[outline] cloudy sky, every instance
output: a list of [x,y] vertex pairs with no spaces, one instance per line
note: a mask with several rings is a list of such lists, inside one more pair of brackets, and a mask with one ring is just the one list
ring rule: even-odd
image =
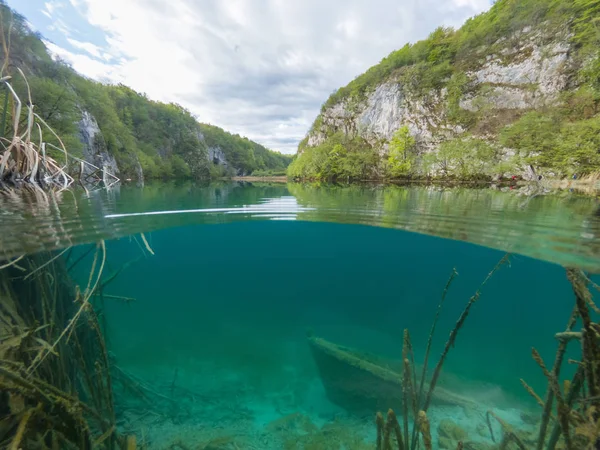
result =
[[27,18],[34,29],[42,33],[50,50],[69,62],[80,73],[100,81],[124,83],[156,100],[180,103],[194,113],[200,121],[212,123],[232,132],[244,135],[273,149],[292,154],[331,92],[344,85],[397,48],[423,38],[439,25],[458,26],[468,18],[488,8],[492,0],[48,0],[7,0],[9,5]]

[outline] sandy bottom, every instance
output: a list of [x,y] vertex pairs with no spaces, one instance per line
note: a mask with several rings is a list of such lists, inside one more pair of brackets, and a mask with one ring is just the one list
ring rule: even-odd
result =
[[[135,389],[126,386],[115,377],[115,392],[118,408],[118,425],[122,432],[128,435],[136,434],[137,442],[151,449],[341,449],[374,449],[376,440],[374,417],[356,417],[329,401],[319,377],[296,372],[294,367],[281,367],[285,376],[276,381],[249,379],[245,374],[217,367],[205,362],[196,362],[188,367],[175,369],[163,366],[128,367],[125,363],[119,366],[135,380]],[[428,413],[430,421],[434,448],[456,448],[457,441],[447,437],[448,429],[466,443],[465,448],[480,450],[490,449],[494,446],[485,412],[490,410],[524,435],[534,435],[535,425],[523,418],[530,417],[520,409],[481,403],[480,407],[468,410],[458,406],[431,406]],[[491,426],[497,444],[502,438],[502,428],[495,419],[490,419]]]

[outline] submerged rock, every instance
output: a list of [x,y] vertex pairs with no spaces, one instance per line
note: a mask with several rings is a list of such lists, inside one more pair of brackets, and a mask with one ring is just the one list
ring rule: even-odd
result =
[[467,432],[462,428],[451,420],[447,419],[440,420],[438,427],[438,444],[441,449],[451,449],[453,450],[457,448],[458,442],[464,442],[468,436]]
[[458,425],[451,420],[447,419],[443,419],[438,426],[438,432],[439,436],[451,439],[457,441],[465,440],[468,436],[467,432]]
[[489,437],[490,435],[490,433],[488,427],[483,423],[479,423],[476,427],[477,434],[483,437]]

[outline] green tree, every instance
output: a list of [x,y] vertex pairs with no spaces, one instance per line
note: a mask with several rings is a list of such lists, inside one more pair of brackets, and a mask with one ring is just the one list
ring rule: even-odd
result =
[[399,128],[394,134],[390,141],[388,149],[387,166],[388,174],[392,177],[399,177],[409,174],[414,164],[416,156],[414,152],[416,142],[414,137],[410,133],[408,126],[405,125]]
[[519,156],[523,159],[525,163],[530,164],[536,167],[542,168],[551,166],[553,157],[552,155],[555,150],[557,135],[560,129],[560,123],[557,118],[550,115],[539,112],[531,112],[521,117],[518,121],[502,130],[500,134],[500,143],[505,146],[516,150]]
[[179,179],[188,178],[191,176],[191,171],[190,167],[183,159],[183,158],[178,155],[173,155],[171,158],[171,165],[173,172],[174,177]]

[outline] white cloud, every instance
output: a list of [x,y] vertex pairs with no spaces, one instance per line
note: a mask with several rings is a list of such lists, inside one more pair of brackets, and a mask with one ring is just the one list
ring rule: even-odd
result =
[[[424,37],[438,25],[460,25],[464,20],[488,7],[488,0],[306,0],[299,2],[284,0],[173,0],[166,2],[159,0],[70,0],[90,24],[104,31],[107,44],[104,48],[71,39],[69,43],[91,55],[76,54],[53,46],[51,50],[72,63],[75,69],[93,78],[106,78],[129,85],[157,100],[178,102],[196,114],[200,120],[216,124],[232,132],[245,135],[274,149],[293,153],[318,113],[320,106],[332,91],[345,84],[395,49]],[[94,58],[107,59],[110,55],[117,64],[108,64]]]
[[52,31],[57,31],[61,33],[65,36],[70,36],[71,34],[71,28],[63,21],[65,20],[58,18],[60,19],[52,19],[55,21],[47,28]]
[[51,18],[55,11],[64,7],[64,3],[55,0],[51,0],[44,3],[44,7],[42,11],[43,14],[50,18]]
[[117,66],[112,66],[106,63],[93,58],[87,55],[71,52],[49,41],[43,41],[46,46],[53,55],[71,64],[74,69],[88,77],[101,81],[112,82],[123,82],[124,80]]
[[101,48],[91,43],[86,42],[82,42],[71,38],[67,38],[67,41],[74,47],[83,50],[93,56],[100,59],[106,59],[105,55],[111,56],[102,52]]
[[44,9],[50,16],[56,8],[56,4],[53,2],[46,2],[44,5]]

